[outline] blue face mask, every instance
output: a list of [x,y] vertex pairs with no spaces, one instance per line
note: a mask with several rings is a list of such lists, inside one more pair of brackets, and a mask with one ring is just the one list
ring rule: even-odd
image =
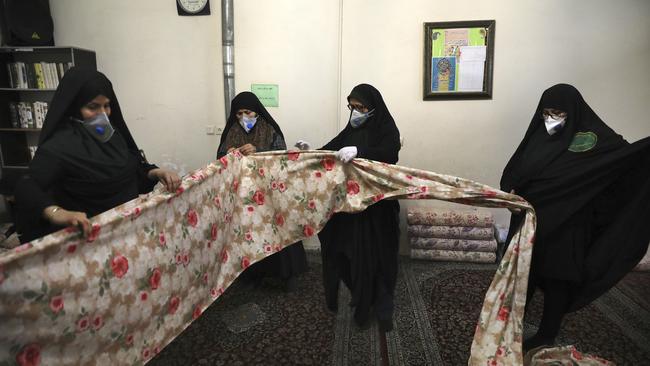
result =
[[363,124],[367,119],[373,115],[374,109],[366,113],[363,113],[355,109],[353,110],[352,110],[349,122],[353,128],[357,128]]
[[109,116],[105,113],[101,113],[89,118],[82,121],[75,118],[71,118],[75,121],[81,123],[86,130],[96,139],[101,142],[104,143],[110,140],[114,133],[114,129],[110,123]]
[[245,115],[243,115],[239,120],[239,122],[242,127],[247,132],[245,133],[249,133],[252,129],[256,123],[258,116],[253,117],[249,117]]

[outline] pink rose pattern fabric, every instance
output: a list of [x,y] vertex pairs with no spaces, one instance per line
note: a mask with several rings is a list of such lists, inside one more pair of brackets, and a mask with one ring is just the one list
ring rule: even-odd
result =
[[[232,153],[186,176],[177,192],[167,194],[159,184],[155,191],[94,217],[93,234],[85,240],[75,229],[66,229],[0,254],[0,364],[37,365],[99,364],[103,365],[144,364],[177,336],[217,298],[246,267],[294,242],[317,234],[334,212],[359,212],[381,199],[435,199],[477,206],[519,208],[526,211],[525,220],[511,242],[487,292],[477,325],[469,359],[469,365],[520,365],[523,361],[521,350],[523,312],[536,218],[531,206],[521,198],[469,180],[410,168],[357,159],[347,164],[340,163],[331,152],[308,151],[304,152],[269,152],[246,157]],[[472,216],[463,226],[492,226],[486,218]],[[416,220],[412,223],[448,225],[453,218],[444,217],[440,220]]]
[[495,253],[497,248],[497,244],[496,240],[479,240],[457,239],[444,239],[434,238],[410,237],[409,239],[410,245],[412,249],[432,249],[452,251],[489,252]]
[[495,238],[493,227],[479,227],[457,226],[444,226],[422,225],[407,225],[407,231],[410,237],[423,237],[440,238],[459,239],[482,240],[491,240]]
[[526,364],[533,366],[553,365],[562,366],[572,366],[576,365],[587,366],[614,366],[614,363],[590,354],[581,353],[572,345],[558,347],[541,349],[530,356],[527,354],[526,359],[530,358],[530,361],[527,360]]
[[466,212],[454,210],[435,209],[419,207],[408,209],[407,216],[407,223],[410,225],[424,225],[447,226],[460,226],[483,227],[492,227],[494,223],[493,215],[489,212],[483,211],[468,211]]
[[411,258],[438,261],[464,262],[483,263],[495,263],[496,259],[496,253],[492,252],[464,251],[430,249],[429,249],[411,249]]

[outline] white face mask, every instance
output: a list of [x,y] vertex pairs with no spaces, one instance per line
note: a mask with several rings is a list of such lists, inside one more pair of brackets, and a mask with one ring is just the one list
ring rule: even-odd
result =
[[86,119],[82,121],[73,117],[72,119],[82,124],[85,129],[96,139],[101,142],[104,143],[110,140],[114,133],[114,130],[106,113],[99,113],[93,117]]
[[248,133],[249,133],[256,123],[258,116],[250,117],[243,115],[239,120],[240,125],[243,127],[247,134]]
[[357,128],[363,124],[367,119],[373,115],[374,109],[366,113],[363,113],[355,109],[351,111],[350,122],[350,123],[353,128]]
[[552,135],[556,133],[562,129],[565,124],[566,120],[566,117],[562,117],[556,118],[552,116],[549,115],[544,117],[545,126],[547,131],[549,135]]

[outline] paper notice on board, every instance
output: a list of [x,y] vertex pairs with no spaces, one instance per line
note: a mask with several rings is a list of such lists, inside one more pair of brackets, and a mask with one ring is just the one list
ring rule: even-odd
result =
[[453,56],[458,57],[460,52],[459,53],[460,47],[467,46],[469,41],[469,29],[450,29],[445,31],[445,56]]
[[460,46],[460,62],[469,61],[485,61],[486,57],[486,46]]
[[486,52],[486,46],[462,46],[460,49],[460,61],[458,67],[458,91],[483,91],[483,86]]

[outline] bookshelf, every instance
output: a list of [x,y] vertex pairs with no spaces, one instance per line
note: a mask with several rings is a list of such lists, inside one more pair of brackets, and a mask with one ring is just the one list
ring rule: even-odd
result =
[[96,69],[96,52],[74,47],[0,47],[0,171],[1,175],[0,186],[0,193],[9,199],[13,194],[13,188],[16,181],[26,170],[37,147],[40,131],[50,102],[62,76],[72,66],[83,66]]

